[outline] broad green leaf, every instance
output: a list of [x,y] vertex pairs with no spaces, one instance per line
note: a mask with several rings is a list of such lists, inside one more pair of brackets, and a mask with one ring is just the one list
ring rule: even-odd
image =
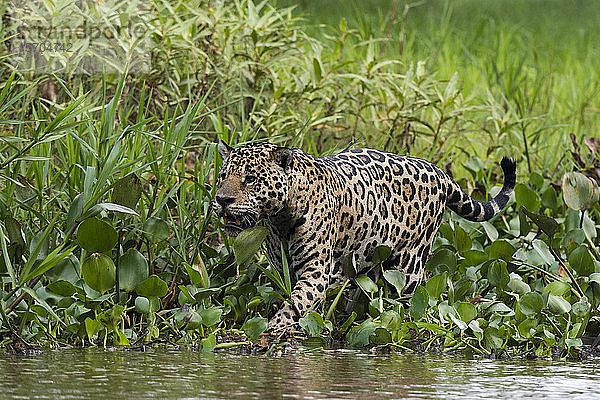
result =
[[553,281],[548,284],[544,287],[543,292],[544,293],[548,292],[554,295],[563,297],[569,295],[571,291],[571,286],[568,282],[560,281]]
[[375,294],[378,290],[378,286],[367,276],[363,274],[364,275],[360,275],[355,278],[356,282],[363,291],[364,291],[371,299],[374,292]]
[[537,253],[541,256],[545,263],[549,265],[553,264],[556,260],[552,254],[551,253],[547,244],[541,240],[537,239],[535,239],[532,244]]
[[518,294],[521,295],[531,292],[531,290],[530,286],[521,279],[517,277],[512,277],[514,278],[511,278],[507,286],[510,291]]
[[121,289],[129,292],[135,290],[138,284],[148,278],[149,273],[148,264],[144,256],[134,248],[130,248],[120,257],[119,264],[119,284]]
[[258,251],[269,233],[269,229],[261,226],[256,226],[240,232],[233,242],[233,249],[237,265],[242,266],[252,258]]
[[85,327],[88,338],[91,342],[94,336],[98,334],[98,333],[103,327],[102,323],[94,319],[87,317],[85,320]]
[[428,293],[431,298],[435,299],[439,299],[441,295],[447,287],[447,278],[448,276],[446,272],[432,276],[426,283],[426,288]]
[[81,268],[82,272],[82,276],[86,284],[91,288],[102,293],[113,288],[116,280],[116,269],[112,259],[105,255],[100,253],[94,253],[89,256],[82,264]]
[[369,345],[369,338],[374,332],[377,326],[371,319],[367,319],[357,326],[352,327],[346,336],[347,340],[351,348],[360,348]]
[[442,248],[435,252],[429,260],[427,264],[427,268],[429,271],[433,267],[441,265],[446,265],[451,272],[455,270],[457,262],[456,254],[452,251],[446,248]]
[[468,302],[462,302],[455,305],[457,311],[461,318],[461,320],[468,324],[470,321],[474,319],[477,315],[477,311],[476,307],[472,304]]
[[427,289],[423,286],[419,285],[410,300],[410,304],[409,311],[415,320],[419,320],[423,317],[428,306],[429,301],[429,297]]
[[369,344],[374,345],[384,345],[392,342],[392,337],[389,331],[386,329],[382,327],[377,327],[369,337]]
[[137,285],[136,291],[140,296],[149,297],[147,298],[156,297],[162,297],[166,295],[168,290],[168,287],[166,282],[156,275],[152,275]]
[[391,254],[392,251],[390,247],[384,245],[380,245],[375,248],[373,252],[372,258],[372,262],[376,264],[378,264],[382,263],[388,259]]
[[466,251],[471,249],[472,245],[472,240],[469,236],[461,226],[455,223],[454,232],[454,246],[461,254]]
[[590,308],[590,304],[584,298],[572,305],[572,310],[575,315],[581,318],[585,317],[588,312]]
[[399,297],[401,293],[406,284],[406,278],[405,274],[400,271],[396,270],[386,270],[383,272],[383,276],[386,281],[395,287]]
[[566,300],[564,298],[550,293],[548,297],[548,309],[554,314],[562,314],[567,313],[571,311],[571,304]]
[[484,249],[490,260],[501,259],[507,262],[511,261],[512,257],[516,250],[509,242],[503,239],[501,239],[492,243]]
[[563,177],[562,186],[563,198],[566,205],[573,210],[588,210],[593,204],[598,202],[598,196],[600,192],[593,180],[578,172],[572,172],[570,173],[565,173]]
[[246,321],[243,325],[243,329],[249,339],[253,340],[257,340],[261,334],[267,330],[268,324],[266,319],[262,317],[255,317]]
[[138,312],[142,314],[148,314],[150,311],[150,302],[148,298],[142,296],[138,296],[135,300],[135,307]]
[[316,337],[320,335],[324,328],[324,321],[322,316],[318,313],[313,311],[304,316],[305,317],[300,318],[299,323],[300,326],[307,331],[310,337]]
[[488,268],[487,279],[490,284],[497,287],[501,289],[505,289],[510,281],[510,279],[506,264],[503,260],[496,260],[491,263]]
[[129,209],[134,210],[137,208],[137,204],[141,196],[142,190],[142,183],[135,173],[131,173],[115,182],[111,196],[112,203],[127,207]]
[[540,205],[540,199],[538,195],[531,189],[526,185],[522,183],[516,183],[514,190],[515,194],[515,198],[518,207],[523,206],[530,212],[536,212]]
[[222,313],[222,309],[213,307],[207,308],[200,311],[199,313],[202,318],[202,324],[209,327],[217,324],[221,319]]
[[94,217],[85,220],[80,224],[77,230],[77,239],[82,248],[83,248],[90,253],[101,253],[109,251],[116,245],[118,236],[116,231],[110,223]]
[[201,339],[200,343],[201,345],[201,351],[204,352],[212,352],[215,348],[217,343],[216,342],[216,337],[214,333],[209,334],[206,338]]
[[544,305],[543,298],[539,293],[535,292],[531,292],[521,296],[518,302],[520,311],[525,315],[530,316],[538,314],[542,309]]
[[153,242],[157,243],[165,240],[169,238],[170,232],[169,225],[163,220],[159,218],[153,217],[147,220],[144,224],[143,229],[147,237],[151,239]]
[[75,286],[71,283],[67,281],[62,280],[58,280],[47,285],[46,290],[61,296],[72,296],[76,291]]
[[588,276],[594,272],[595,268],[593,258],[586,246],[582,245],[573,250],[568,257],[569,265],[575,270],[579,276]]
[[535,328],[537,327],[538,323],[539,322],[535,319],[531,318],[528,318],[524,320],[518,325],[518,330],[522,337],[528,338],[532,337],[535,333]]

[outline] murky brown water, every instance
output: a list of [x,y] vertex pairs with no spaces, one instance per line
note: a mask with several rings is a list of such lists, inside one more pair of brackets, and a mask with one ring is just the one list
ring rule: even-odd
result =
[[444,356],[430,357],[403,355],[372,355],[359,352],[339,350],[280,357],[237,355],[223,353],[211,354],[184,351],[156,350],[141,352],[86,350],[62,350],[33,356],[0,355],[0,398],[102,399],[269,399],[290,398],[313,399],[391,399],[396,398],[461,399],[501,398],[508,399],[529,398],[533,399],[600,398],[600,362],[497,361]]

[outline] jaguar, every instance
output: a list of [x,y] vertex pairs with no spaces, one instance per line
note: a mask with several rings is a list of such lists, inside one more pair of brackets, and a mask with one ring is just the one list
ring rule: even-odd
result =
[[486,221],[497,215],[507,203],[516,181],[516,162],[505,156],[500,163],[504,176],[503,186],[494,198],[486,202],[478,202],[465,193],[450,175],[426,160],[367,148],[351,149],[332,155],[316,157],[296,148],[283,147],[269,142],[257,142],[233,148],[221,140],[217,147],[223,163],[217,178],[217,189],[213,203],[216,214],[223,218],[225,234],[232,236],[261,222],[270,230],[265,242],[268,257],[276,267],[281,268],[283,248],[294,281],[290,302],[284,302],[269,321],[269,328],[276,332],[290,330],[314,304],[324,299],[328,285],[372,269],[374,250],[383,244],[392,250],[382,267],[402,271],[407,278],[402,294],[411,294],[423,278],[432,243],[442,222],[445,206],[469,221]]

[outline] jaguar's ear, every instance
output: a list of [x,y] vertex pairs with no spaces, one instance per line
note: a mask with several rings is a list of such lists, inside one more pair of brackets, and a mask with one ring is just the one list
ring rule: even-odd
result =
[[233,148],[224,142],[223,140],[219,139],[218,147],[218,151],[224,163],[226,161],[229,155],[229,154]]
[[284,147],[277,147],[273,152],[273,159],[275,163],[285,170],[289,168],[292,163],[293,153],[291,149]]

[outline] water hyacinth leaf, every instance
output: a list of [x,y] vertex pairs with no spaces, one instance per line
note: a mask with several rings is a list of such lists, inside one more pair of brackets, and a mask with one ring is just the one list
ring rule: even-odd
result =
[[522,337],[527,338],[528,338],[532,337],[535,333],[535,328],[537,327],[538,323],[537,319],[531,318],[527,318],[520,323],[517,328]]
[[102,293],[112,288],[116,281],[116,267],[112,260],[106,255],[99,253],[93,253],[82,264],[81,269],[83,278],[86,284],[92,289]]
[[537,253],[541,256],[545,263],[549,265],[553,264],[556,261],[554,257],[551,253],[547,244],[541,240],[537,239],[535,239],[532,244]]
[[52,282],[46,286],[46,290],[61,296],[71,296],[77,291],[74,285],[70,282],[62,280],[57,280],[59,281]]
[[575,315],[581,318],[586,316],[587,313],[590,307],[590,304],[584,299],[586,298],[582,298],[581,300],[576,303],[572,305],[572,310]]
[[554,211],[559,206],[558,201],[558,197],[555,190],[552,186],[549,186],[542,194],[542,204],[544,207]]
[[90,341],[99,333],[102,328],[103,330],[103,324],[100,322],[94,319],[87,317],[85,320],[85,327],[87,336]]
[[402,272],[398,270],[385,270],[383,273],[384,279],[389,283],[394,286],[399,296],[401,296],[401,292],[406,284],[406,275]]
[[261,226],[256,226],[240,232],[233,242],[233,249],[237,265],[242,266],[247,262],[258,252],[269,233],[269,229]]
[[168,290],[168,287],[166,282],[156,275],[152,275],[146,279],[136,286],[136,292],[141,296],[150,298],[155,297],[162,297],[166,295]]
[[510,291],[517,294],[522,295],[531,292],[531,288],[527,283],[523,282],[521,278],[514,277],[512,278],[511,278],[507,286]]
[[369,344],[374,345],[384,345],[389,343],[392,342],[392,337],[389,331],[384,328],[380,327],[377,327],[369,337]]
[[369,345],[369,338],[373,333],[378,326],[370,319],[366,319],[360,325],[352,327],[346,336],[346,338],[350,346],[354,348],[360,348]]
[[446,271],[442,273],[434,276],[429,279],[426,283],[426,288],[428,293],[431,298],[435,299],[439,299],[441,295],[447,287],[447,278],[448,276]]
[[497,230],[493,224],[488,221],[484,221],[480,224],[484,229],[490,241],[492,242],[497,240],[499,236],[499,234]]
[[472,240],[469,236],[461,226],[455,223],[454,232],[454,245],[460,254],[465,251],[470,250],[472,246]]
[[304,316],[305,317],[300,318],[299,323],[300,326],[307,331],[310,337],[316,337],[320,335],[324,328],[324,321],[322,316],[318,313],[313,311]]
[[457,327],[462,331],[466,330],[468,327],[468,326],[465,322],[460,319],[459,319],[457,315],[450,313],[452,314],[448,314],[448,316]]
[[257,340],[261,334],[267,330],[268,324],[267,320],[262,317],[255,317],[246,321],[243,325],[243,329],[247,337],[252,340]]
[[376,293],[378,290],[378,286],[367,276],[363,274],[364,275],[360,275],[355,278],[356,282],[359,286],[368,296],[372,298],[373,293]]
[[150,302],[148,298],[142,296],[138,296],[135,300],[135,307],[137,311],[143,314],[148,314],[150,311]]
[[396,331],[400,329],[401,317],[399,313],[393,310],[387,310],[380,314],[380,322],[381,320],[380,326],[390,331]]
[[550,293],[548,297],[548,309],[554,314],[562,314],[567,313],[571,311],[571,304],[566,300],[564,298]]
[[152,217],[145,222],[143,226],[143,230],[147,237],[156,243],[163,241],[169,238],[170,232],[169,225],[165,221],[161,219],[156,217]]
[[137,204],[141,196],[142,190],[142,184],[136,173],[131,173],[126,176],[118,180],[114,185],[111,196],[112,203],[118,204],[133,210],[137,209]]
[[519,309],[524,315],[531,316],[538,314],[544,306],[544,302],[542,297],[539,293],[535,292],[531,292],[521,296],[518,302]]
[[216,337],[214,333],[212,333],[205,338],[201,339],[201,351],[204,352],[212,352],[215,348],[217,343],[216,342]]
[[77,230],[77,239],[82,248],[91,253],[101,253],[109,251],[116,245],[118,236],[116,231],[110,223],[94,217],[85,220],[80,224]]
[[419,285],[410,300],[410,304],[409,311],[412,316],[417,320],[421,319],[424,315],[429,302],[429,297],[427,289],[423,286]]
[[510,281],[510,278],[505,261],[497,260],[489,264],[487,276],[488,282],[492,285],[501,289],[505,289]]
[[533,212],[537,211],[539,207],[541,202],[538,194],[531,189],[525,184],[521,183],[517,183],[514,189],[515,197],[518,207],[524,206],[528,211]]
[[190,265],[186,263],[184,263],[185,268],[192,283],[197,286],[201,286],[202,284],[202,277],[199,271],[195,269]]
[[600,284],[600,273],[593,273],[589,275],[589,281],[591,282],[595,282],[599,284]]
[[200,311],[199,313],[202,318],[202,324],[208,327],[216,325],[221,319],[222,313],[222,309],[214,307],[210,307],[212,308],[207,308]]
[[500,335],[498,329],[494,327],[488,327],[484,329],[484,338],[486,342],[491,348],[496,349],[501,349],[504,343],[504,339]]
[[530,225],[525,213],[525,208],[523,208],[519,211],[518,215],[519,221],[519,232],[521,236],[527,236],[531,230],[531,225]]
[[476,307],[472,304],[468,302],[462,302],[455,306],[457,311],[460,316],[461,320],[468,324],[471,321],[477,316],[477,311]]
[[592,256],[587,247],[582,245],[573,250],[568,257],[568,260],[571,267],[577,272],[579,276],[588,276],[595,271],[594,261]]
[[382,263],[388,259],[391,254],[392,251],[390,247],[384,245],[380,245],[375,248],[373,252],[372,258],[372,262],[376,264],[378,264]]
[[523,207],[521,207],[520,211],[528,216],[548,237],[552,238],[560,229],[559,224],[552,218],[548,217],[544,215],[532,213],[527,210]]
[[457,264],[456,254],[452,251],[446,248],[442,248],[434,253],[432,257],[429,260],[427,264],[428,270],[431,270],[431,267],[439,266],[440,265],[444,265],[448,267],[450,271],[454,271]]
[[474,266],[481,264],[488,260],[488,256],[485,252],[478,250],[469,250],[463,253],[464,260],[462,260],[461,265],[465,267]]
[[507,262],[511,261],[512,257],[516,250],[509,242],[503,239],[501,239],[492,243],[484,249],[489,259],[492,260],[501,259]]
[[580,211],[589,209],[594,203],[598,202],[599,191],[593,180],[592,180],[583,174],[578,172],[564,173],[562,184],[562,191],[565,204],[571,209]]
[[119,281],[120,289],[124,290],[128,292],[132,291],[143,281],[148,278],[148,264],[146,259],[139,251],[134,248],[130,248],[119,258]]
[[[571,286],[569,283],[562,281],[553,281],[548,284],[544,287],[543,292],[544,293],[548,292],[554,295],[563,297],[570,294],[571,290]],[[591,280],[591,275],[590,278]]]

